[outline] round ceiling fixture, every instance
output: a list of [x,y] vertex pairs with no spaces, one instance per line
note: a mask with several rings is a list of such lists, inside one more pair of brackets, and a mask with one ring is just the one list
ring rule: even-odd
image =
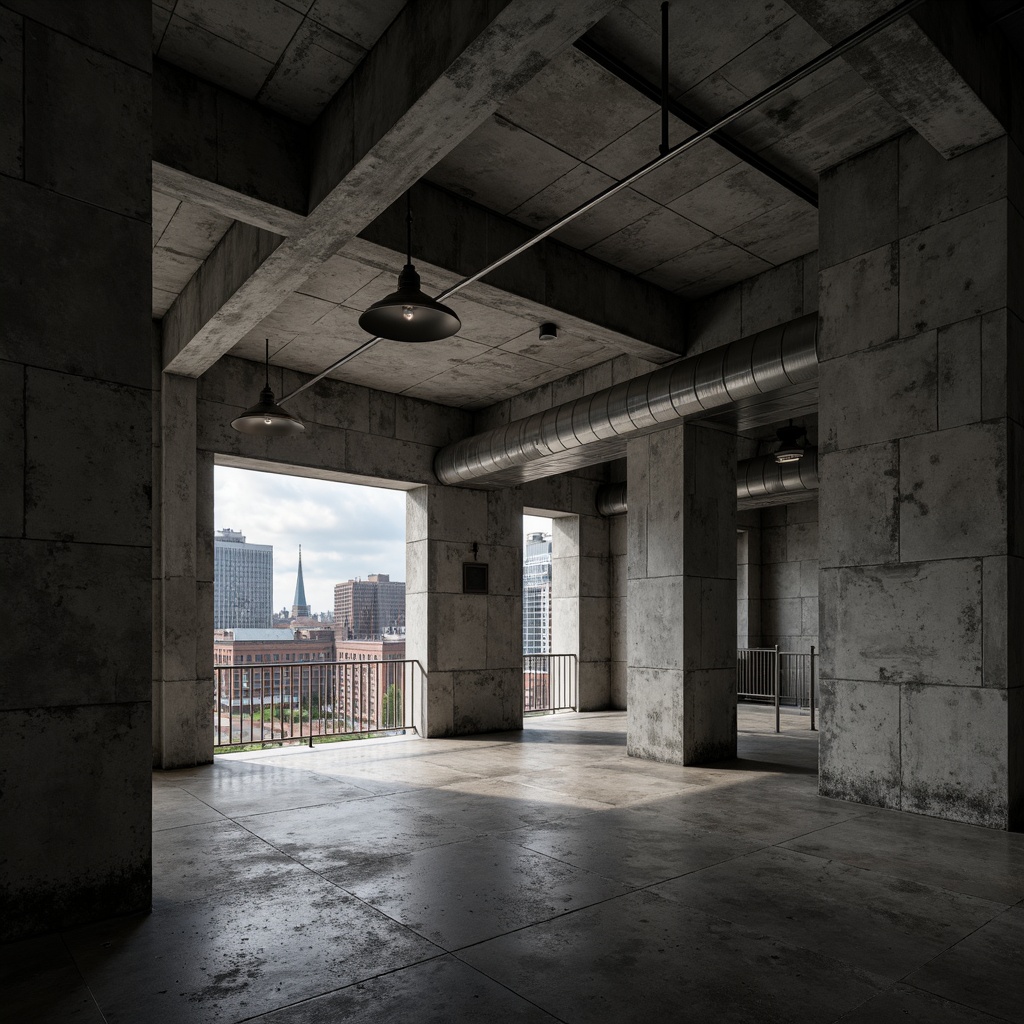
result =
[[266,384],[261,393],[259,402],[231,421],[231,426],[237,431],[248,434],[270,437],[287,436],[304,432],[305,428],[301,421],[275,402],[275,396],[269,384],[269,339],[267,339],[265,360],[266,374]]
[[431,342],[452,336],[461,329],[461,321],[453,310],[432,298],[421,290],[419,276],[412,262],[412,219],[409,195],[407,192],[407,262],[398,279],[398,289],[371,305],[359,318],[359,326],[369,333],[381,338],[403,342]]
[[780,443],[779,447],[774,453],[774,459],[777,464],[786,464],[800,461],[804,457],[805,447],[799,443],[799,438],[806,434],[805,428],[799,426],[795,427],[791,419],[788,426],[778,429],[776,433]]
[[557,340],[558,334],[558,329],[557,325],[551,322],[547,322],[540,325],[539,332],[539,341],[550,341]]

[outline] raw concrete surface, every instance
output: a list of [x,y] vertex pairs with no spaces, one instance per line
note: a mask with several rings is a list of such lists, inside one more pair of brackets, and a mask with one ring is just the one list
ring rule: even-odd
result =
[[742,705],[738,760],[691,768],[626,757],[623,712],[530,717],[523,732],[459,739],[396,739],[228,755],[205,767],[154,774],[154,911],[8,946],[1,969],[8,1020],[39,1024],[297,1022],[552,1021],[872,1021],[1020,1021],[1024,979],[1019,969],[1024,926],[1024,837],[817,797],[817,739],[803,714],[784,714],[782,734],[772,732],[772,710]]

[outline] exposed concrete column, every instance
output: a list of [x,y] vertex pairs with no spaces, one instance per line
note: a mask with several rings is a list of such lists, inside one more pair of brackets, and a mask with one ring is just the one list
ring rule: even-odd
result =
[[610,699],[609,659],[610,650],[608,520],[595,515],[575,515],[552,519],[552,653],[576,654],[578,665],[579,707],[581,711],[607,709]]
[[629,755],[686,764],[693,764],[736,756],[735,642],[736,632],[736,437],[700,424],[688,424],[628,442],[628,656],[627,739]]
[[151,869],[150,686],[151,433],[150,310],[150,13],[145,4],[125,4],[116,18],[85,17],[79,4],[20,5],[28,16],[0,6],[3,82],[0,92],[0,199],[5,241],[0,260],[0,573],[7,628],[0,659],[0,836],[1,942],[149,908]]
[[761,646],[761,511],[756,509],[739,512],[737,518],[739,531],[737,535],[737,648]]
[[1021,624],[1024,607],[1024,539],[1020,518],[1024,441],[1021,222],[1017,149],[1004,138],[945,162],[919,136],[910,133],[825,173],[821,190],[820,359],[820,436],[821,792],[827,795],[1000,828],[1020,823],[1024,790]]
[[162,373],[160,400],[160,439],[159,458],[160,532],[154,595],[156,609],[154,636],[154,767],[166,769],[209,763],[213,758],[212,605],[213,575],[213,460],[210,454],[196,452],[196,379]]
[[[517,488],[489,492],[431,485],[407,492],[407,587],[406,592],[407,658],[418,660],[427,678],[415,699],[416,727],[422,736],[458,735],[521,728],[523,711],[522,610],[522,496]],[[475,561],[489,565],[489,592],[485,595],[463,593],[463,563]]]

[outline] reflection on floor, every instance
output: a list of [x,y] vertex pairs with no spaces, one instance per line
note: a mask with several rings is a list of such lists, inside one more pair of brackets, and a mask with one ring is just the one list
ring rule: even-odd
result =
[[690,769],[626,757],[623,713],[532,718],[523,733],[454,740],[395,740],[232,755],[209,767],[154,776],[154,913],[18,944],[3,951],[5,1019],[14,1022],[189,1022],[300,1022],[625,1021],[756,1022],[1021,1021],[1024,1010],[1024,837],[823,799],[816,796],[816,738],[805,717],[789,712],[777,737],[768,709],[740,708],[740,761]]

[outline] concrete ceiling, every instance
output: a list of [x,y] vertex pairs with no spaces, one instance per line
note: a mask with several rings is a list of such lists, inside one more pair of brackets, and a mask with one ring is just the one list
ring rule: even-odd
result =
[[[458,337],[426,345],[381,344],[335,372],[340,379],[466,408],[479,408],[628,352],[659,363],[683,352],[683,309],[670,303],[702,297],[817,249],[818,226],[816,206],[716,142],[708,140],[557,233],[557,242],[586,257],[572,268],[576,279],[601,266],[621,280],[645,282],[647,299],[609,323],[611,300],[569,309],[543,297],[561,289],[518,285],[561,260],[557,246],[529,269],[514,265],[491,285],[476,285],[452,300],[464,323]],[[656,155],[661,124],[656,104],[566,41],[503,91],[501,101],[416,173],[462,205],[465,218],[481,207],[497,216],[487,238],[461,237],[451,259],[425,251],[419,238],[416,259],[427,290],[439,290],[496,257],[493,239],[514,230],[542,228]],[[400,231],[382,240],[372,224],[337,244],[296,242],[297,257],[282,256],[291,242],[266,233],[311,224],[326,206],[314,181],[296,179],[277,221],[233,221],[226,206],[188,194],[153,191],[153,313],[159,319],[171,310],[207,257],[230,244],[235,255],[260,248],[260,274],[273,262],[274,300],[242,298],[246,274],[236,268],[216,273],[240,276],[223,295],[246,309],[246,324],[233,308],[222,318],[219,351],[259,360],[268,336],[275,365],[316,373],[366,340],[356,321],[361,310],[392,289],[402,262]],[[331,147],[332,98],[363,71],[365,55],[410,12],[395,0],[154,0],[154,53],[164,62],[282,117],[280,138],[296,137],[309,125],[311,153]],[[715,120],[829,45],[782,0],[716,0],[716,4],[673,4],[670,87],[673,99],[707,121]],[[732,138],[812,192],[821,171],[905,129],[907,121],[842,58],[729,127]],[[659,0],[625,0],[608,11],[583,37],[652,82],[660,80]],[[679,328],[644,332],[651,301],[659,308],[660,324],[677,307]],[[236,190],[259,199],[259,189],[236,157]],[[549,318],[563,327],[557,343],[539,343],[536,327]],[[673,117],[669,135],[672,144],[691,136],[693,129]],[[858,22],[894,5],[895,0],[871,0]],[[437,48],[428,46],[408,74],[414,79]],[[262,227],[259,244],[232,235]],[[217,112],[217,146],[231,135],[222,126]],[[458,33],[456,28],[440,26],[439,41]],[[246,138],[249,165],[259,145]],[[429,130],[418,144],[424,152],[433,142]],[[328,237],[317,227],[304,238]]]
[[379,38],[400,9],[404,0],[281,0],[153,0],[153,55],[226,89],[304,124],[311,124]]

